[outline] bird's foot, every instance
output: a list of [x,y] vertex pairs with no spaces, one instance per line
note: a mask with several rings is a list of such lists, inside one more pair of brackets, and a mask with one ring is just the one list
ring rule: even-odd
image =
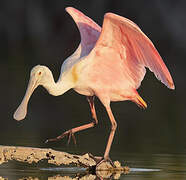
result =
[[93,159],[96,163],[95,167],[93,168],[97,169],[102,163],[107,163],[108,162],[114,169],[116,167],[113,162],[110,158],[111,157],[97,157],[93,156],[90,152],[89,154],[89,157]]
[[111,157],[106,157],[108,158],[103,158],[98,162],[97,167],[101,164],[105,162],[111,163],[109,164],[113,167],[115,167],[115,166],[113,162],[110,158]]
[[66,136],[68,136],[68,139],[67,144],[69,145],[71,138],[72,137],[74,143],[76,146],[77,142],[74,134],[72,131],[73,130],[69,130],[65,132],[59,136],[58,136],[55,138],[48,139],[44,142],[47,143],[53,141],[57,141],[65,137]]

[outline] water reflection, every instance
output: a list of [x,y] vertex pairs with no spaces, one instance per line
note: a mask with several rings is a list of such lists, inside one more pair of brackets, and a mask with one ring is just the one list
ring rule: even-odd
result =
[[30,180],[35,179],[82,179],[119,179],[122,173],[123,174],[127,174],[129,173],[129,169],[127,168],[124,170],[109,171],[104,170],[95,172],[94,171],[92,175],[90,172],[88,172],[86,168],[74,167],[58,167],[38,168],[28,168],[20,167],[20,169],[1,168],[0,170],[0,174],[4,174],[0,179],[1,180],[1,178],[4,179],[30,179]]
[[[11,179],[28,180],[45,179],[52,180],[71,179],[78,179],[82,180],[87,179],[87,180],[100,179],[119,179],[122,173],[121,172],[117,172],[113,173],[104,171],[101,172],[101,171],[97,174],[79,173],[75,174],[73,173],[69,174],[63,173],[62,172],[58,174],[58,173],[54,175],[50,174],[51,173],[45,172],[46,173],[40,172],[40,173],[36,171],[35,174],[30,173],[32,172],[24,171],[16,171],[18,172],[14,175],[16,176],[10,175],[5,175],[0,177],[0,180],[3,179]],[[10,173],[10,172],[11,171],[7,172]]]
[[38,179],[39,180],[46,179],[50,180],[55,179],[55,180],[62,179],[91,179],[103,179],[104,174],[104,178],[111,179],[139,180],[149,179],[156,180],[167,179],[171,180],[186,179],[186,155],[162,154],[155,155],[149,154],[124,154],[117,157],[122,163],[124,159],[131,168],[128,174],[117,172],[113,173],[115,174],[102,172],[95,174],[89,174],[85,172],[83,168],[79,168],[49,167],[44,168],[40,167],[31,167],[11,166],[11,164],[9,163],[0,166],[0,180],[3,179],[18,180],[16,179],[34,180]]

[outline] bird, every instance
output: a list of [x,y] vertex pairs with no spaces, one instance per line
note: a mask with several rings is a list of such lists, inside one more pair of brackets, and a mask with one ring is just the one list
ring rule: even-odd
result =
[[28,102],[35,89],[40,85],[44,87],[51,95],[56,96],[62,95],[66,92],[71,89],[82,95],[86,96],[89,104],[92,116],[92,122],[78,127],[73,128],[63,133],[55,138],[48,139],[47,142],[61,139],[66,136],[73,139],[76,144],[74,133],[93,127],[98,124],[94,101],[95,97],[97,97],[105,108],[111,123],[111,128],[104,154],[102,159],[107,160],[111,159],[109,155],[115,132],[117,127],[117,123],[111,109],[111,102],[125,101],[128,100],[135,103],[142,108],[147,108],[147,103],[142,98],[137,91],[146,73],[146,68],[153,72],[157,79],[171,89],[175,89],[174,83],[170,73],[163,60],[152,42],[142,31],[137,24],[125,17],[109,12],[104,15],[103,25],[101,27],[90,18],[77,9],[70,7],[65,8],[65,9],[73,19],[79,29],[81,40],[79,45],[75,52],[63,62],[59,78],[55,83],[52,73],[47,66],[39,65],[32,68],[30,75],[30,78],[26,92],[21,103],[14,114],[14,119],[19,121],[25,118],[27,111]]

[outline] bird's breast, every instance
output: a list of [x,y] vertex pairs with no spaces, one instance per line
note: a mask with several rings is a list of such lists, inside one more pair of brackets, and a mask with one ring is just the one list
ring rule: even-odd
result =
[[75,64],[72,68],[72,73],[71,71],[72,77],[72,79],[74,83],[76,83],[78,79],[78,77],[77,68]]

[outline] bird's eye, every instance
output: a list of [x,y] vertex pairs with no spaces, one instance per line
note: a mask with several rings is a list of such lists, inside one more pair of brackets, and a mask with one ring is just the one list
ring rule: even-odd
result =
[[39,70],[38,75],[41,75],[41,71],[40,72]]

